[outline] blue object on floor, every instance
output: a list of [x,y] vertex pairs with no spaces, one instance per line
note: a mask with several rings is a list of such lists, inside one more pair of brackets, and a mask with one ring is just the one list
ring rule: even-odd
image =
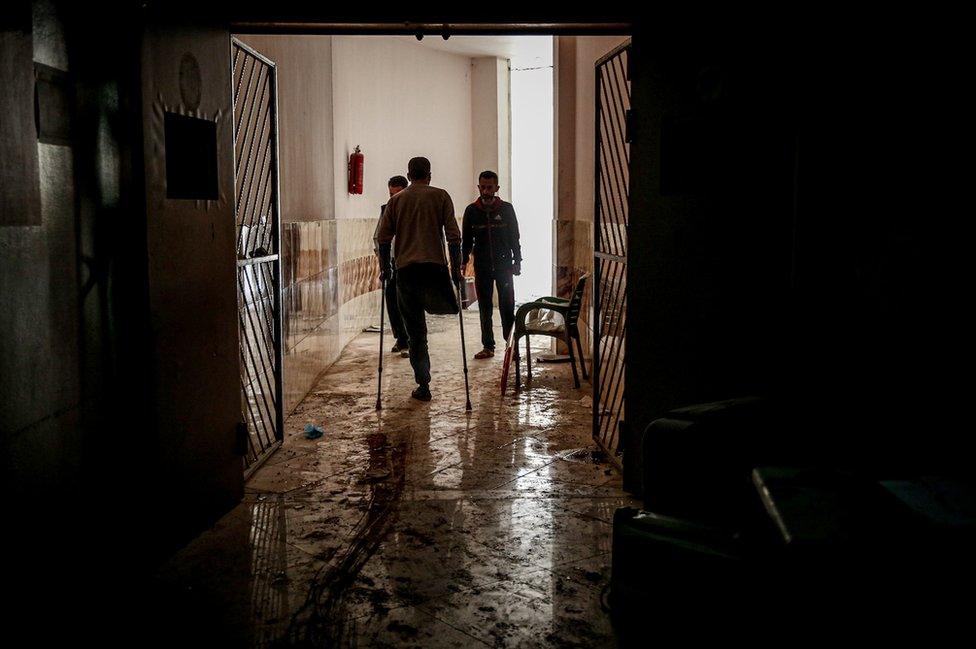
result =
[[304,434],[307,439],[316,439],[323,436],[325,431],[320,427],[313,424],[309,423],[304,426]]

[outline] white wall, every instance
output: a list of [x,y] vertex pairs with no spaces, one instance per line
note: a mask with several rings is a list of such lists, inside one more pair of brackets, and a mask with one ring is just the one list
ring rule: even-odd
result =
[[294,36],[244,35],[239,38],[276,63],[278,88],[279,159],[281,215],[283,222],[309,221],[333,218],[334,212],[332,86],[332,38],[327,36]]
[[508,200],[512,197],[510,154],[511,135],[509,66],[507,60],[494,57],[478,57],[471,59],[472,77],[472,137],[473,151],[472,184],[476,186],[479,173],[486,170],[493,170],[498,174],[500,187],[499,195]]
[[[332,50],[335,190],[336,218],[377,218],[379,207],[388,200],[386,181],[393,175],[406,175],[406,164],[411,157],[424,156],[432,160],[432,184],[451,193],[458,216],[462,213],[465,205],[475,198],[475,183],[470,177],[473,163],[472,154],[471,68],[469,57],[432,50],[385,37],[334,37]],[[365,155],[365,185],[363,195],[349,195],[347,189],[347,160],[358,144]]]

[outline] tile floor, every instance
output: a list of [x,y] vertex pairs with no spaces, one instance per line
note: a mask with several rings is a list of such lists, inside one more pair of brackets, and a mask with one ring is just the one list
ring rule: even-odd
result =
[[[235,646],[415,646],[419,647],[534,646],[613,646],[617,641],[600,599],[609,576],[612,514],[616,507],[639,504],[622,491],[620,474],[591,454],[589,384],[573,390],[569,364],[533,363],[533,383],[520,394],[498,395],[501,353],[486,361],[469,360],[472,412],[467,413],[456,316],[429,316],[434,400],[425,404],[409,398],[413,383],[408,360],[388,352],[394,341],[386,334],[383,380],[383,410],[375,411],[378,334],[360,334],[287,420],[284,445],[247,483],[245,501],[164,565],[156,583],[175,611],[166,626],[171,633],[193,624],[195,633]],[[468,357],[479,350],[477,313],[465,313]],[[325,437],[308,441],[301,433],[306,422],[323,426]],[[536,354],[548,350],[548,339],[538,339]]]

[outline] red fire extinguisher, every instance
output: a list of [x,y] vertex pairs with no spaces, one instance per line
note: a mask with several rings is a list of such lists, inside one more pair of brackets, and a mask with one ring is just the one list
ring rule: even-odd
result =
[[357,144],[355,152],[350,155],[348,166],[348,192],[351,194],[362,194],[364,182],[364,156],[361,152],[360,148]]

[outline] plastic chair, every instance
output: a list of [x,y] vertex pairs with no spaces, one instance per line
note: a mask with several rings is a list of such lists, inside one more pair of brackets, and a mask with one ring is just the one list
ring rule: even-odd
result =
[[[578,326],[578,321],[582,303],[585,283],[589,276],[588,272],[579,278],[571,298],[567,299],[549,296],[523,305],[518,309],[515,318],[513,348],[515,363],[516,390],[520,390],[520,357],[518,343],[522,336],[526,336],[526,353],[527,381],[531,381],[530,335],[543,335],[559,338],[565,341],[569,350],[569,356],[572,368],[575,388],[580,388],[573,345],[574,340],[578,351],[584,379],[588,380],[588,376]],[[527,316],[534,310],[545,309],[561,314],[564,323],[554,327],[541,328],[527,323]]]

